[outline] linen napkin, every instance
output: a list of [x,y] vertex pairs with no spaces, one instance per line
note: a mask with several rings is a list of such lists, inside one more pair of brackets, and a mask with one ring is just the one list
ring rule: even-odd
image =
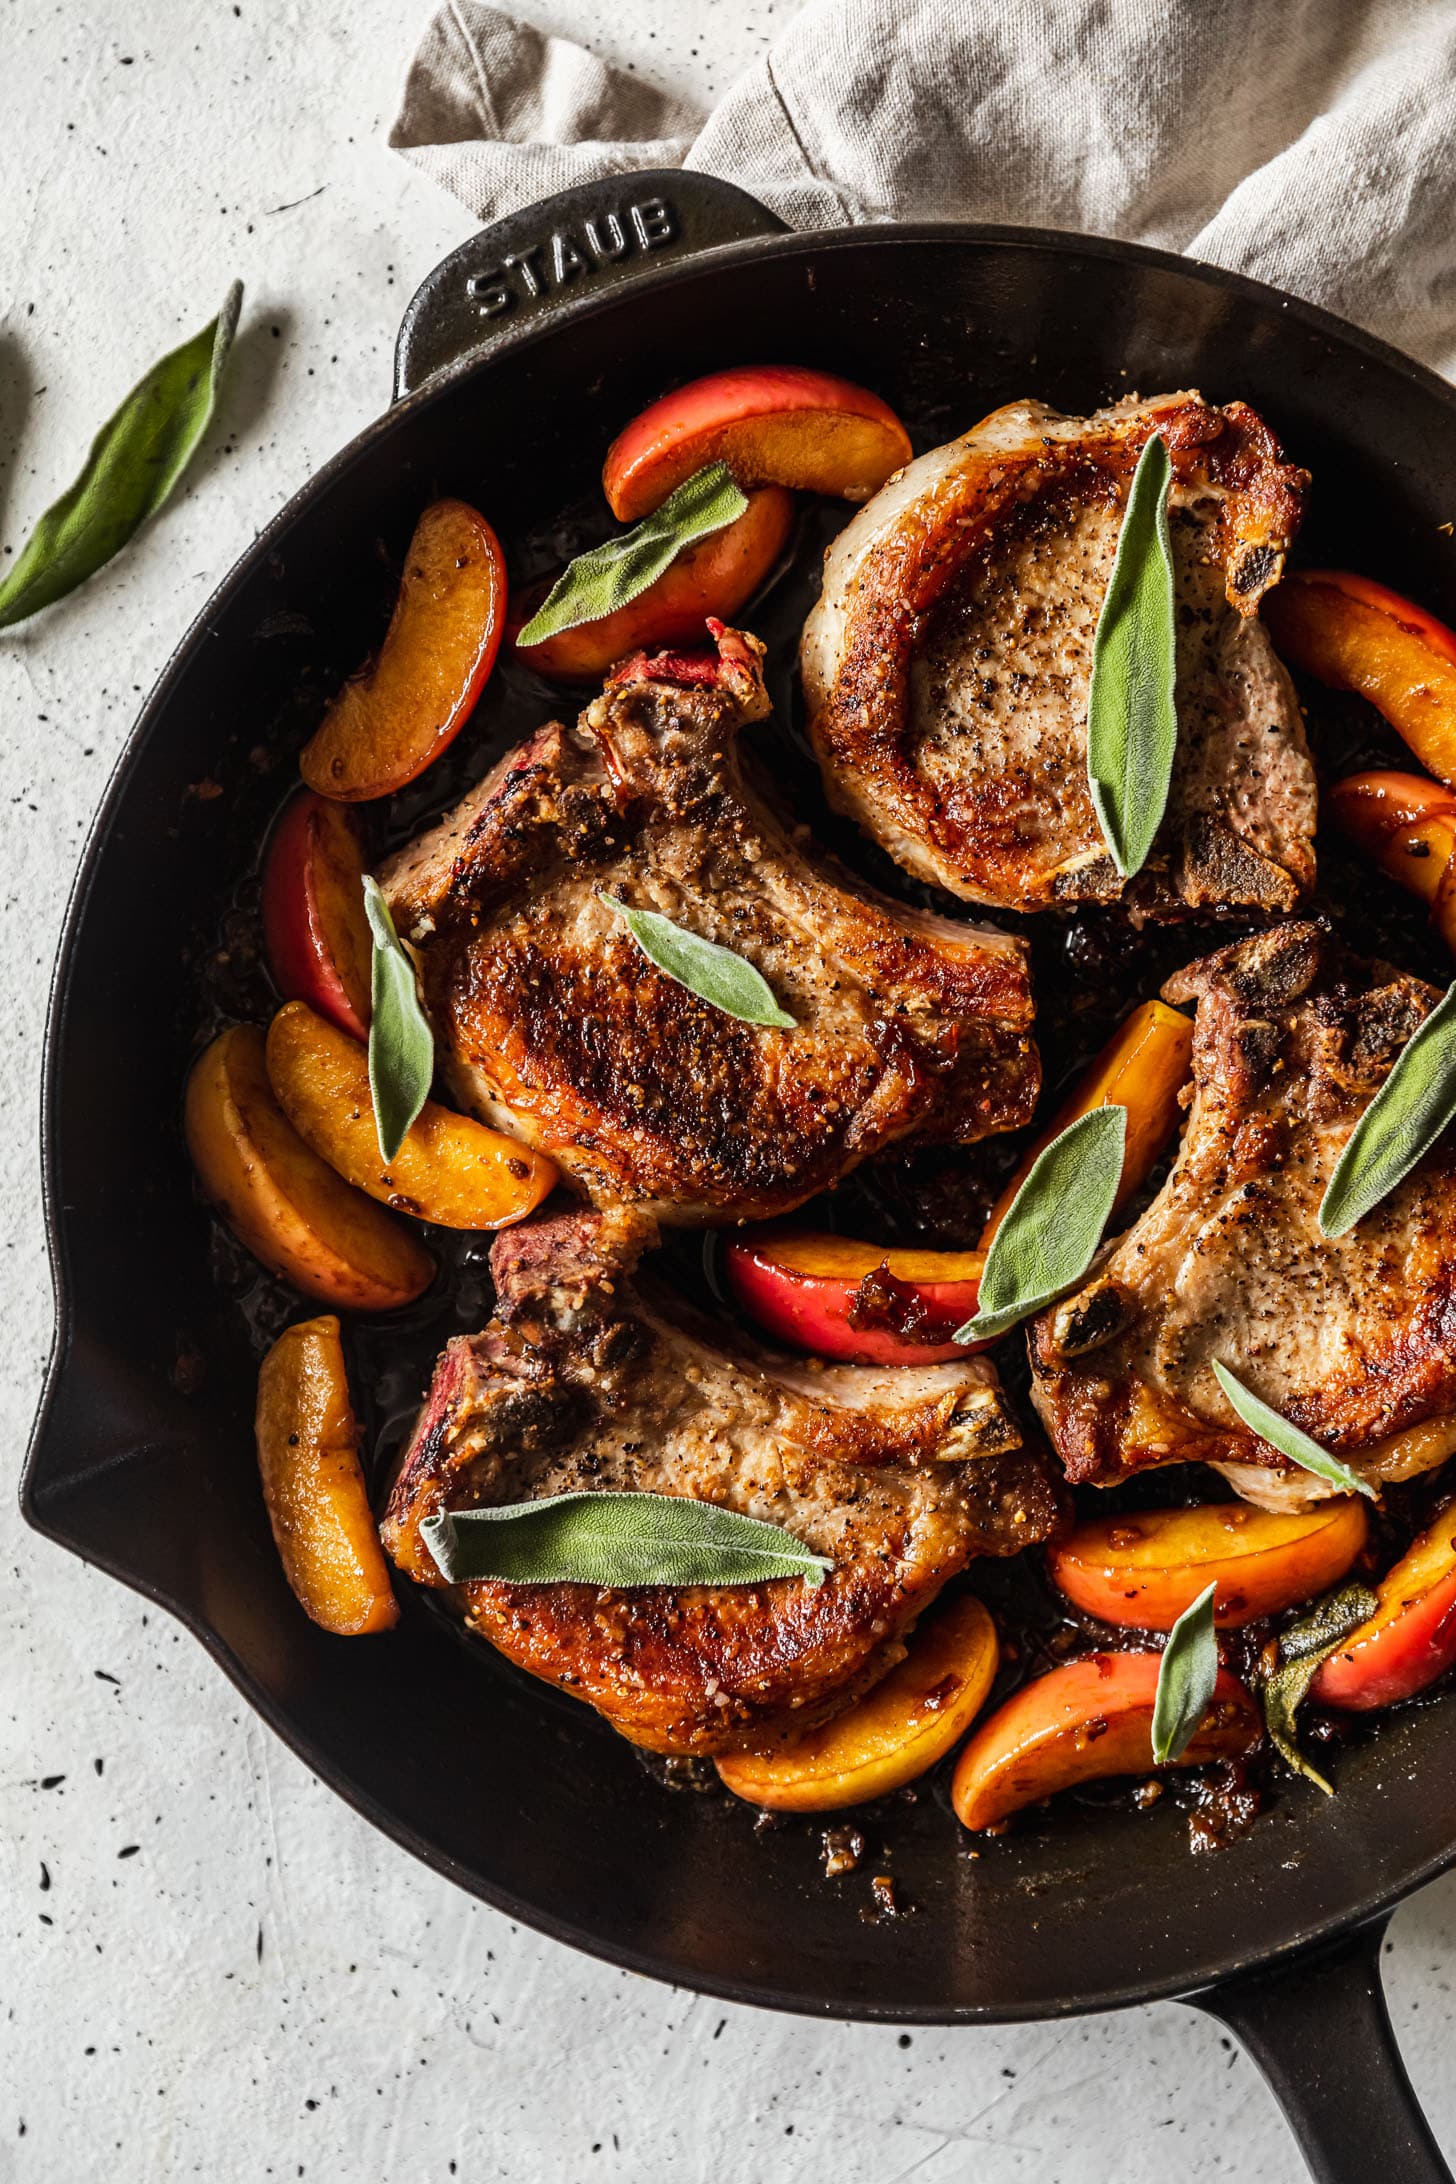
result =
[[1090,0],[813,0],[710,113],[477,0],[450,0],[435,13],[414,59],[389,142],[486,221],[574,183],[641,168],[686,166],[738,182],[795,227],[808,229],[904,218],[952,218],[1056,227],[1151,243],[1254,275],[1339,312],[1456,377],[1456,0]]

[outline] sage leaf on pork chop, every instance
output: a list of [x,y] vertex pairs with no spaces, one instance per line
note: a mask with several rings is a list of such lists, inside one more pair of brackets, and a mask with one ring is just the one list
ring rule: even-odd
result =
[[1218,1384],[1243,1423],[1299,1467],[1345,1490],[1376,1499],[1376,1488],[1243,1385],[1220,1361],[1214,1360],[1213,1371]]
[[1358,1582],[1351,1582],[1329,1595],[1282,1635],[1279,1644],[1280,1665],[1264,1684],[1262,1696],[1267,1734],[1289,1766],[1317,1785],[1327,1795],[1333,1794],[1331,1783],[1308,1761],[1297,1742],[1296,1717],[1320,1665],[1378,1611],[1376,1593]]
[[1173,1624],[1161,1657],[1152,1720],[1152,1746],[1155,1765],[1166,1765],[1180,1758],[1197,1730],[1213,1697],[1219,1666],[1213,1607],[1216,1585],[1211,1582]]
[[80,474],[41,517],[0,587],[0,628],[11,627],[70,593],[116,555],[144,522],[162,507],[191,459],[214,413],[219,382],[235,333],[242,297],[242,284],[234,282],[218,315],[191,339],[162,358],[140,380],[96,436]]
[[730,948],[700,937],[657,912],[635,908],[602,891],[599,899],[621,917],[639,948],[658,969],[714,1007],[740,1021],[761,1026],[796,1029],[796,1019],[780,1008],[770,987],[754,966]]
[[372,936],[371,1009],[368,1050],[369,1081],[380,1154],[386,1163],[393,1160],[429,1094],[434,1072],[434,1046],[431,1028],[420,1003],[413,961],[398,938],[386,900],[375,879],[367,874],[363,880],[364,905]]
[[738,520],[750,505],[725,463],[719,461],[701,468],[668,496],[661,506],[631,529],[572,560],[530,620],[518,633],[517,644],[527,648],[570,628],[609,616],[648,589],[684,548]]
[[966,1343],[990,1339],[1073,1288],[1085,1273],[1098,1248],[1121,1182],[1125,1154],[1126,1108],[1106,1104],[1079,1117],[1046,1146],[1027,1175],[992,1240],[981,1275],[975,1316],[954,1333],[954,1341]]
[[1147,860],[1165,811],[1176,747],[1174,574],[1167,505],[1172,466],[1163,437],[1155,433],[1146,441],[1133,476],[1112,572],[1095,633],[1089,696],[1087,760],[1090,793],[1104,839],[1122,878],[1134,876]]
[[1456,987],[1454,983],[1406,1044],[1385,1081],[1361,1115],[1336,1164],[1318,1211],[1321,1232],[1332,1240],[1355,1226],[1409,1174],[1456,1117]]
[[422,1522],[421,1531],[441,1574],[452,1584],[481,1578],[516,1583],[580,1583],[603,1588],[738,1586],[797,1576],[817,1588],[832,1565],[778,1526],[707,1502],[649,1492],[579,1491],[512,1504],[436,1514]]

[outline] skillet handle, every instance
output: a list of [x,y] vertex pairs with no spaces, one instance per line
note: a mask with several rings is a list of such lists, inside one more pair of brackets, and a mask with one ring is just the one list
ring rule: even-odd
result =
[[1359,1928],[1330,1950],[1310,1954],[1286,1969],[1236,1979],[1187,2000],[1226,2024],[1258,2065],[1294,2131],[1317,2184],[1452,2184],[1452,2175],[1430,2131],[1409,2080],[1390,2023],[1378,1966],[1387,1918]]
[[672,260],[679,262],[724,244],[786,232],[785,224],[748,193],[711,175],[685,171],[646,171],[573,187],[485,228],[445,258],[423,282],[405,311],[396,348],[395,399],[412,392],[437,372],[465,358],[478,356],[516,329],[548,323]]

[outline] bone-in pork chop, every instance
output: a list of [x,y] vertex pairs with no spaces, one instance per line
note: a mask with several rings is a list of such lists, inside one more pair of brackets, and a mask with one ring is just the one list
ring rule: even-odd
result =
[[1319,1231],[1318,1210],[1337,1159],[1357,1119],[1440,994],[1422,981],[1352,957],[1319,924],[1297,921],[1231,947],[1178,974],[1163,990],[1171,1002],[1196,1001],[1192,1104],[1175,1166],[1148,1210],[1111,1248],[1079,1292],[1043,1313],[1032,1326],[1033,1397],[1070,1481],[1112,1484],[1148,1465],[1197,1459],[1216,1463],[1248,1500],[1297,1509],[1338,1490],[1287,1461],[1240,1422],[1213,1377],[1219,1359],[1245,1386],[1371,1481],[1398,1480],[1430,1468],[1456,1450],[1456,1145],[1442,1139],[1403,1183],[1349,1232],[1331,1240]]
[[[830,798],[913,873],[973,902],[1023,910],[1122,900],[1134,918],[1294,907],[1314,876],[1315,784],[1295,694],[1256,614],[1258,599],[1278,578],[1301,515],[1308,476],[1286,464],[1271,432],[1246,405],[1208,406],[1192,392],[1124,402],[1086,418],[1068,418],[1033,401],[1014,402],[898,473],[855,517],[827,553],[822,594],[804,629],[801,661],[811,732]],[[1154,429],[1171,454],[1170,523],[1175,564],[1178,748],[1165,820],[1144,871],[1124,882],[1102,841],[1087,781],[1087,712],[1094,633],[1111,570],[1132,472]]]
[[[419,947],[427,999],[455,1095],[478,1114],[549,1152],[594,1204],[638,1203],[668,1222],[720,1222],[787,1212],[891,1142],[965,1143],[1028,1120],[1040,1082],[1024,944],[1008,936],[900,906],[858,886],[777,816],[742,764],[735,733],[767,711],[757,640],[717,627],[718,656],[629,660],[573,730],[553,723],[508,757],[453,815],[390,862],[380,877],[399,928]],[[604,897],[656,912],[746,958],[762,973],[793,1030],[737,1021],[652,965]]]
[[1017,1453],[1021,1434],[985,1359],[896,1369],[813,1366],[768,1354],[702,1322],[635,1266],[655,1227],[637,1212],[576,1212],[501,1234],[492,1248],[498,1316],[481,1335],[454,1340],[444,1353],[389,1504],[382,1534],[398,1565],[425,1584],[443,1584],[418,1528],[431,1513],[581,1490],[649,1490],[711,1501],[782,1526],[834,1564],[821,1587],[786,1578],[746,1588],[606,1591],[579,1584],[464,1583],[455,1594],[470,1624],[519,1665],[594,1705],[631,1740],[661,1751],[706,1753],[762,1741],[835,1712],[903,1656],[903,1633],[972,1556],[1009,1553],[1045,1535],[1055,1510],[1042,1462]]

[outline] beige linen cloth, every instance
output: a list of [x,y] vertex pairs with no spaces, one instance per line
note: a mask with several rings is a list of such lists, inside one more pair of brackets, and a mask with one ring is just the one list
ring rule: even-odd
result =
[[820,0],[814,0],[709,113],[476,0],[451,0],[434,15],[412,65],[390,142],[485,221],[571,184],[639,168],[687,166],[738,182],[797,228],[833,227],[899,218],[947,218],[1049,226],[1147,242],[1252,274],[1334,309],[1456,377],[1456,0]]

